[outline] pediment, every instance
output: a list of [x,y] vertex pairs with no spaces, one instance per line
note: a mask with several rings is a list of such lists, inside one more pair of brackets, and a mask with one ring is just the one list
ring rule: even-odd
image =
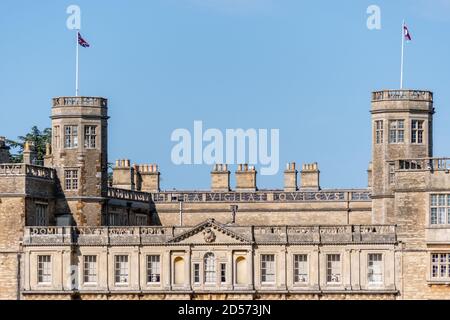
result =
[[241,235],[231,230],[225,226],[217,222],[213,219],[210,219],[177,236],[169,240],[168,243],[191,244],[251,244],[252,241]]

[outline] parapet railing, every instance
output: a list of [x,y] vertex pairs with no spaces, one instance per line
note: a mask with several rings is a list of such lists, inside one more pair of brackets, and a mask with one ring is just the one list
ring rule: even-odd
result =
[[109,198],[111,198],[123,200],[138,201],[143,202],[150,202],[151,200],[151,194],[149,193],[130,190],[113,188],[109,187],[108,190],[107,194]]
[[52,180],[55,178],[55,169],[40,166],[24,164],[0,164],[0,176],[21,176],[34,177]]
[[85,106],[102,107],[106,107],[107,105],[107,99],[96,97],[59,97],[53,99],[53,107],[75,106]]
[[[148,226],[144,227],[25,227],[24,244],[40,246],[49,245],[71,245],[75,244],[84,245],[155,245],[167,243],[187,228],[167,227]],[[396,241],[396,225],[344,225],[342,226],[270,226],[238,227],[234,229],[248,229],[246,233],[252,236],[247,240],[254,239],[256,243],[348,243],[361,242],[392,243]]]
[[383,91],[372,92],[372,101],[381,101],[400,100],[421,101],[426,101],[433,102],[433,93],[429,91],[409,90],[385,90]]
[[396,161],[396,169],[403,171],[450,171],[450,158],[420,158],[418,159],[401,159]]

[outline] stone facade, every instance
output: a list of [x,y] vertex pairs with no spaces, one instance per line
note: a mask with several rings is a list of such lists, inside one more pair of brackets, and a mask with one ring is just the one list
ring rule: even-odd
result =
[[33,148],[29,144],[23,164],[9,164],[9,153],[4,143],[5,139],[0,138],[0,299],[194,299],[446,299],[450,296],[450,158],[432,158],[433,98],[432,92],[402,90],[374,92],[372,98],[373,153],[368,172],[368,187],[364,189],[322,189],[318,163],[303,164],[299,179],[295,163],[289,163],[284,173],[284,188],[280,190],[258,190],[256,168],[243,164],[237,166],[235,188],[230,185],[230,172],[226,164],[217,164],[211,170],[211,191],[160,191],[160,171],[156,164],[131,164],[131,160],[116,160],[111,186],[107,180],[107,137],[108,125],[107,100],[102,98],[64,97],[54,99],[52,109],[52,145],[48,146],[43,167],[33,165]]

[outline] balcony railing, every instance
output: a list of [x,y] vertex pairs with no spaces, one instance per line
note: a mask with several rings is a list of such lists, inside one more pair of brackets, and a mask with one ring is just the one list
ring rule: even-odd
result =
[[107,99],[96,97],[59,97],[53,99],[53,107],[77,106],[103,107],[107,107]]
[[[25,231],[24,244],[34,246],[81,245],[147,245],[170,244],[170,240],[176,237],[179,233],[176,227],[165,227],[149,226],[147,227],[27,227]],[[281,226],[247,227],[231,227],[230,230],[247,238],[251,242],[254,238],[256,243],[290,243],[294,244],[309,243],[389,243],[396,243],[396,225],[345,225],[343,226]]]
[[0,164],[0,176],[21,176],[34,177],[51,180],[55,179],[55,173],[54,169],[39,166],[23,164]]
[[397,160],[396,165],[397,170],[409,171],[450,171],[450,158],[421,158],[419,159],[407,159]]
[[394,101],[399,100],[420,101],[426,101],[433,102],[433,93],[429,91],[409,90],[386,90],[384,91],[378,91],[372,93],[372,101]]

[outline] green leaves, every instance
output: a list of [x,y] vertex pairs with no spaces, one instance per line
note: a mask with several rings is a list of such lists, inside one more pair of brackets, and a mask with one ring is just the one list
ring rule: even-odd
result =
[[43,160],[46,152],[46,144],[51,143],[52,133],[51,128],[47,128],[42,131],[36,126],[32,126],[31,131],[24,136],[19,136],[17,141],[9,140],[6,141],[7,145],[12,149],[16,150],[16,153],[11,155],[11,162],[15,163],[19,163],[23,162],[23,153],[25,142],[28,141],[34,143],[35,149],[37,153],[37,160]]

